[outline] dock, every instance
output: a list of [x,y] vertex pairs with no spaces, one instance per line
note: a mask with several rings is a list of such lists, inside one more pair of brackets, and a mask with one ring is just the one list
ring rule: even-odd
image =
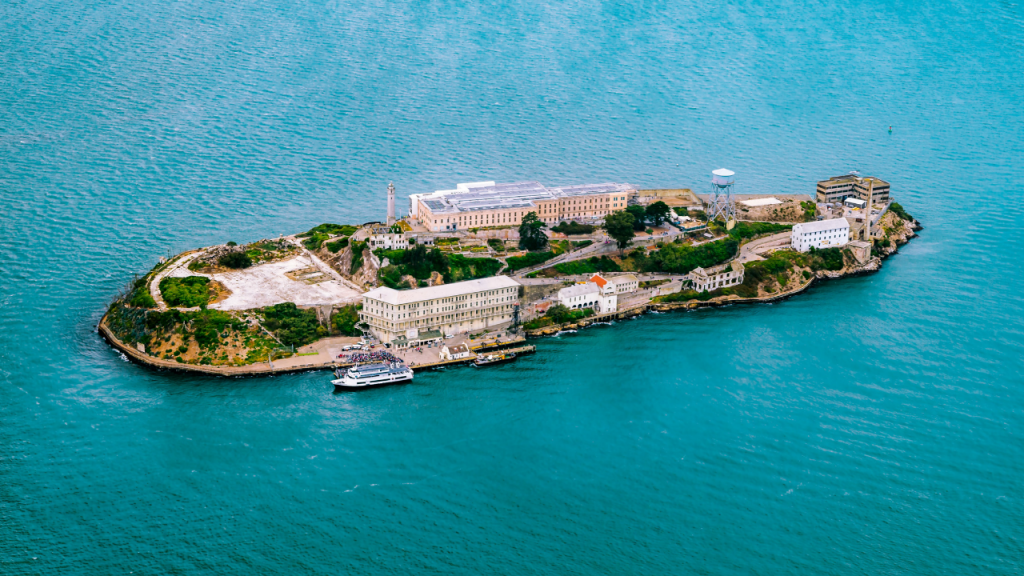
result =
[[[423,364],[410,365],[414,372],[421,371],[427,371],[454,366],[470,364],[480,356],[475,353],[465,358],[441,361]],[[529,345],[507,348],[502,346],[496,347],[492,346],[480,348],[485,348],[489,351],[498,351],[515,353],[518,356],[528,355],[536,352],[536,346]],[[525,339],[516,341],[522,343]]]

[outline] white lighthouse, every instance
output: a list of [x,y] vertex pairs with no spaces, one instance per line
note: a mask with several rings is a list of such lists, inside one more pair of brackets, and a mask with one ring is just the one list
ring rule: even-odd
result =
[[387,225],[390,226],[394,225],[396,220],[395,215],[395,191],[393,183],[389,182],[388,191],[387,216]]

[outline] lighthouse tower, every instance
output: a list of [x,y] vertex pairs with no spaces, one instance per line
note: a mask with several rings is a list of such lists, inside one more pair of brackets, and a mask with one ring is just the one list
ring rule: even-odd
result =
[[389,182],[388,191],[387,216],[387,225],[390,226],[394,225],[396,220],[395,215],[395,190],[393,184]]

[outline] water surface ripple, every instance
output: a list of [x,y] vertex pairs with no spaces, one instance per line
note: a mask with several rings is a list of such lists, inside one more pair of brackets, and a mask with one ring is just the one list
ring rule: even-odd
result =
[[[695,574],[1019,574],[1022,563],[1024,450],[1024,305],[1019,291],[1024,147],[1024,8],[1011,2],[837,3],[613,3],[261,2],[14,0],[0,4],[0,540],[0,572],[7,574],[208,573]],[[126,362],[96,337],[94,327],[112,295],[163,255],[226,240],[249,241],[307,228],[322,221],[361,222],[381,217],[386,183],[393,179],[401,196],[474,180],[537,180],[551,184],[620,180],[646,187],[704,186],[711,168],[736,169],[741,192],[809,193],[816,179],[854,169],[890,180],[897,198],[928,227],[878,274],[824,285],[778,305],[656,315],[541,341],[538,356],[489,370],[457,369],[420,376],[413,385],[335,396],[321,372],[255,380],[160,374]]]

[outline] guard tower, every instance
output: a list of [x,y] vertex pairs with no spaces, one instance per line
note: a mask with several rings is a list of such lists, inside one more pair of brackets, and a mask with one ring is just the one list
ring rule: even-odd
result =
[[395,191],[393,183],[389,182],[388,190],[387,213],[387,226],[391,226],[394,225],[396,220],[395,215]]
[[730,228],[735,218],[735,207],[731,197],[731,191],[734,184],[734,172],[727,169],[721,168],[713,171],[711,194],[708,204],[708,218],[710,222],[721,216],[726,223]]

